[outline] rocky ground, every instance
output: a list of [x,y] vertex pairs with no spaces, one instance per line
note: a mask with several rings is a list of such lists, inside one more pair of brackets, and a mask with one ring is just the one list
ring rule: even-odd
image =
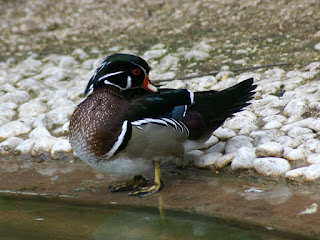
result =
[[[85,0],[76,2],[65,0],[55,2],[34,0],[21,2],[2,1],[0,10],[2,19],[0,26],[0,61],[0,159],[34,159],[40,162],[51,160],[72,161],[76,158],[68,141],[68,121],[76,105],[83,100],[82,95],[88,80],[95,69],[109,53],[128,52],[140,55],[148,61],[152,68],[150,79],[162,79],[176,77],[177,81],[157,82],[164,87],[187,88],[194,91],[222,90],[252,76],[258,86],[252,104],[217,130],[203,148],[187,153],[185,159],[175,163],[179,166],[194,164],[197,168],[242,170],[253,169],[258,173],[270,177],[281,177],[298,181],[316,181],[320,179],[320,121],[318,112],[320,108],[320,90],[319,86],[320,68],[320,4],[319,0],[295,1],[234,1],[149,1],[127,0],[105,2]],[[290,61],[293,65],[236,73],[231,70],[235,68]],[[178,80],[179,76],[197,74],[216,69],[220,71],[217,75],[200,77],[189,80]]]

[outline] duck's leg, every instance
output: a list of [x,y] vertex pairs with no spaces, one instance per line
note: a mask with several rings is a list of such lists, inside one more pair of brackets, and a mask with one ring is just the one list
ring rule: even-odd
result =
[[143,197],[150,195],[157,192],[162,188],[163,184],[161,180],[161,174],[160,165],[160,161],[154,161],[155,174],[154,185],[153,185],[149,187],[140,187],[135,191],[129,193],[130,196],[134,196]]
[[118,184],[114,184],[109,186],[109,190],[112,192],[116,192],[127,191],[138,189],[137,188],[146,186],[146,179],[140,175],[137,175],[131,180]]

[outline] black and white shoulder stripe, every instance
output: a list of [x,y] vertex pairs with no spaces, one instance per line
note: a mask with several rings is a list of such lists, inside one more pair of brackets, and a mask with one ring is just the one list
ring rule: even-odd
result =
[[157,124],[163,126],[170,127],[186,135],[187,136],[189,136],[189,130],[183,122],[172,118],[161,118],[157,119],[151,118],[145,118],[131,122],[131,124],[141,130],[143,130],[143,126],[150,123],[155,124]]

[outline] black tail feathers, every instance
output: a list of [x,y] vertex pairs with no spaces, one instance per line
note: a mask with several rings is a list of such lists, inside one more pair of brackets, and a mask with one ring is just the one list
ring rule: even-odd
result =
[[233,116],[233,114],[238,112],[242,110],[246,106],[250,105],[249,101],[252,99],[255,92],[253,91],[256,87],[256,85],[253,85],[253,78],[250,78],[222,91],[218,91],[194,92],[195,104],[189,108],[183,121],[189,129],[191,139],[197,139],[206,138],[211,135],[212,132],[220,126],[221,126],[226,119]]

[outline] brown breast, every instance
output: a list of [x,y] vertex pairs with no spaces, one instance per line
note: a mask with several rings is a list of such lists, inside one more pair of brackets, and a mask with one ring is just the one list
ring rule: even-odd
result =
[[121,131],[123,122],[126,118],[129,107],[129,103],[122,95],[118,89],[112,86],[106,86],[100,88],[93,92],[90,96],[77,106],[70,120],[70,143],[80,158],[85,154],[84,158],[101,157],[107,154],[117,139]]

